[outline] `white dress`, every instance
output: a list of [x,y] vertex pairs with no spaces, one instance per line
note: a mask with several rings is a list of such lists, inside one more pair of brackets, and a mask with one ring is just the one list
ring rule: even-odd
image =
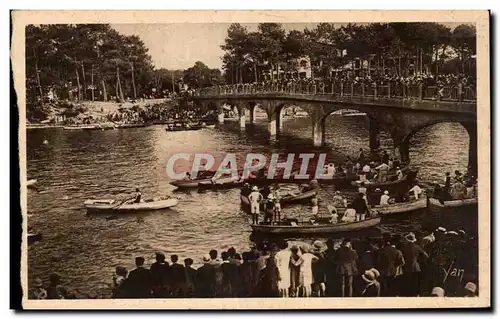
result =
[[289,289],[291,284],[290,279],[290,270],[289,266],[290,262],[291,252],[288,248],[280,251],[275,255],[276,263],[279,275],[278,285],[278,289]]
[[316,257],[312,254],[310,253],[306,253],[301,256],[302,263],[301,261],[300,268],[300,278],[299,282],[303,285],[301,286],[307,287],[311,285],[314,281],[312,271],[312,260]]

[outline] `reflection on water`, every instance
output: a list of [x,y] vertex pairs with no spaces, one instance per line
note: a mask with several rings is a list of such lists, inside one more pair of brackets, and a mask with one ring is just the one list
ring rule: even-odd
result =
[[[174,192],[165,171],[167,159],[174,153],[209,153],[222,155],[227,152],[244,153],[248,152],[297,151],[312,150],[311,131],[308,118],[285,120],[282,137],[277,141],[269,143],[266,132],[267,124],[263,119],[244,132],[239,132],[238,123],[231,122],[218,129],[183,132],[166,132],[161,126],[103,131],[68,131],[53,129],[28,131],[28,177],[37,179],[38,192],[30,190],[28,195],[29,225],[43,234],[43,241],[29,248],[29,280],[38,277],[46,279],[50,272],[59,272],[67,283],[83,295],[109,296],[111,277],[116,265],[122,264],[131,269],[135,256],[142,255],[151,261],[155,251],[163,251],[167,254],[177,253],[181,258],[192,257],[199,265],[201,256],[213,248],[222,250],[233,246],[240,250],[247,249],[251,243],[247,215],[240,211],[238,190]],[[468,134],[459,124],[439,124],[423,130],[414,136],[410,153],[412,164],[420,168],[419,179],[423,181],[440,181],[444,171],[465,170],[467,164]],[[179,198],[179,205],[173,209],[142,214],[140,219],[133,215],[108,220],[102,216],[87,216],[82,207],[83,201],[89,198],[101,198],[122,196],[124,192],[130,192],[136,187],[140,187],[145,198],[173,194]],[[368,119],[364,117],[341,117],[329,116],[326,134],[327,150],[331,160],[340,162],[348,155],[354,156],[360,147],[368,148]],[[399,231],[420,230],[422,216],[418,214],[384,220],[380,227],[370,231],[390,230]],[[290,213],[308,214],[310,208],[306,206],[290,207]],[[382,134],[381,143],[383,147],[392,147],[392,142],[387,134]],[[328,198],[333,190],[323,186],[319,200]],[[45,138],[49,144],[42,144]]]

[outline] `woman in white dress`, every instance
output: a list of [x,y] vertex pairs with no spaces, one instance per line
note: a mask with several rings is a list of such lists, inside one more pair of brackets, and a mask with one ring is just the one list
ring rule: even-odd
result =
[[280,250],[275,256],[277,269],[278,269],[278,275],[279,275],[277,284],[280,296],[285,298],[289,296],[289,291],[291,284],[290,275],[291,277],[290,268],[290,262],[291,252],[289,248],[287,243],[283,240],[282,242],[278,243]]
[[302,289],[302,297],[311,297],[312,293],[312,285],[314,281],[313,278],[312,267],[312,263],[319,259],[309,251],[311,250],[308,244],[304,244],[299,248],[302,254],[297,261],[291,260],[294,265],[300,267],[299,278],[299,293]]

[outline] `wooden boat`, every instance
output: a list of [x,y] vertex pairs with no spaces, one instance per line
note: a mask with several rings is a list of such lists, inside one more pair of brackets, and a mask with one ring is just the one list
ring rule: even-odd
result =
[[90,199],[85,201],[84,204],[85,208],[90,212],[115,212],[126,213],[146,211],[156,210],[168,208],[177,205],[178,200],[174,198],[160,198],[156,199],[146,200],[139,203],[125,203],[111,199],[104,199],[94,200]]
[[39,233],[28,232],[28,245],[29,245],[33,244],[42,240],[42,235],[43,234]]
[[382,215],[390,215],[404,213],[424,209],[427,207],[427,198],[425,195],[417,200],[411,202],[397,203],[389,205],[384,205],[382,206],[378,205],[370,206],[376,210]]
[[175,122],[173,123],[169,123],[165,129],[167,131],[190,131],[199,130],[203,128],[202,124],[196,123],[198,124],[183,122]]
[[75,126],[64,126],[63,129],[66,130],[85,130],[100,129],[97,126],[93,125],[79,125]]
[[441,213],[442,212],[446,212],[451,213],[449,212],[468,211],[475,211],[477,214],[478,206],[478,199],[474,198],[459,200],[455,200],[445,201],[441,202],[439,199],[433,198],[429,198],[428,206],[431,212]]
[[252,231],[258,233],[293,235],[325,234],[342,233],[347,232],[358,231],[364,229],[373,227],[379,224],[381,220],[380,216],[370,218],[360,221],[347,223],[329,224],[319,224],[315,225],[310,223],[300,223],[296,226],[288,225],[261,225],[251,224]]
[[[282,207],[285,205],[301,202],[311,198],[315,195],[317,194],[317,190],[310,190],[308,191],[296,194],[287,194],[281,197],[280,203]],[[250,202],[247,196],[241,195],[240,196],[240,200],[242,205],[246,208],[250,208]]]
[[37,179],[31,179],[27,180],[27,184],[26,182],[27,187],[34,187],[34,185],[37,181]]
[[[394,180],[382,183],[380,182],[375,182],[365,181],[365,186],[369,191],[379,188],[382,190],[389,190],[406,191],[406,189],[402,189],[402,187],[407,186],[412,183],[416,176],[419,170],[411,170],[400,180]],[[351,181],[351,186],[358,187],[361,185],[361,180]]]
[[130,123],[131,124],[124,123],[126,124],[117,124],[116,127],[119,128],[133,128],[142,127],[146,127],[146,124],[144,123],[134,123],[136,124]]

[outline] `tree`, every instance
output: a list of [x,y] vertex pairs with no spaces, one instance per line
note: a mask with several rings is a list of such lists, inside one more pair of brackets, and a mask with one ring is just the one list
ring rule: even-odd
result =
[[282,45],[284,41],[285,37],[285,32],[282,25],[278,23],[260,23],[258,26],[259,33],[261,34],[260,41],[260,49],[262,53],[263,62],[270,66],[271,81],[274,77],[273,76],[274,69],[276,68],[276,72],[279,80],[279,67],[283,60],[282,52]]
[[206,66],[203,62],[197,61],[193,66],[184,71],[183,76],[183,82],[191,88],[201,88],[216,85],[221,83],[221,73],[219,69],[211,69]]
[[458,26],[453,30],[451,42],[453,46],[458,52],[461,64],[461,71],[464,72],[465,70],[465,60],[469,59],[476,54],[476,30],[474,26],[470,25],[463,24]]

